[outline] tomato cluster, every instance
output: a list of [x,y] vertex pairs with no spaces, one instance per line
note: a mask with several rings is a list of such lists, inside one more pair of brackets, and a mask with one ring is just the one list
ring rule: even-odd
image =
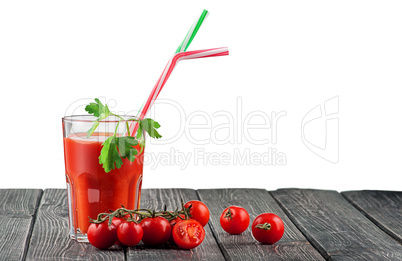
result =
[[[252,233],[255,239],[260,242],[266,244],[272,244],[280,240],[284,233],[284,224],[282,220],[276,215],[272,213],[263,213],[255,218],[252,224]],[[223,211],[220,218],[220,223],[223,229],[227,232],[231,234],[240,234],[244,232],[248,227],[250,222],[250,218],[248,212],[244,208],[237,206],[230,206]]]
[[[127,246],[135,246],[141,241],[147,246],[159,246],[168,242],[171,245],[175,245],[183,249],[191,249],[196,247],[202,243],[205,237],[205,233],[204,226],[209,222],[210,214],[208,207],[201,201],[194,200],[186,203],[182,203],[182,211],[161,211],[157,212],[149,210],[142,212],[139,210],[129,210],[122,208],[110,213],[103,213],[99,214],[96,220],[90,220],[93,222],[88,229],[87,236],[90,243],[94,246],[100,249],[106,249],[114,245]],[[284,232],[284,225],[281,219],[276,215],[272,213],[262,213],[253,220],[252,227],[252,233],[255,239],[260,242],[266,244],[272,244],[280,240]],[[247,230],[250,223],[250,217],[248,213],[244,208],[237,206],[230,206],[223,210],[220,219],[220,224],[225,231],[231,234],[240,234]],[[138,220],[134,218],[134,215],[140,216]]]
[[[100,249],[106,249],[114,245],[127,246],[136,246],[141,240],[147,246],[157,246],[162,245],[168,242],[184,249],[191,249],[196,247],[202,243],[205,237],[205,233],[204,226],[208,223],[210,214],[208,209],[205,204],[199,201],[190,201],[183,205],[182,211],[171,212],[165,211],[158,212],[147,210],[147,212],[142,212],[135,210],[119,209],[111,213],[99,213],[97,220],[91,220],[93,223],[89,226],[87,234],[88,240],[92,245]],[[139,220],[133,219],[133,214],[141,216]]]

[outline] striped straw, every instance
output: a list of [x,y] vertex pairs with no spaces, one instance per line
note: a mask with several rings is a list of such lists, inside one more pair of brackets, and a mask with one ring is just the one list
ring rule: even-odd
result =
[[204,9],[199,18],[195,21],[186,35],[184,39],[181,44],[177,48],[175,53],[183,52],[186,51],[189,46],[197,33],[203,22],[208,16],[209,12],[208,11]]
[[[199,18],[194,22],[181,43],[176,50],[176,54],[180,52],[182,52],[186,51],[189,46],[197,33],[202,24],[204,20],[208,17],[209,13],[208,11],[204,9]],[[136,118],[139,118],[139,114],[142,109],[144,105],[143,105],[136,116]],[[127,134],[128,133],[124,134],[127,135]]]
[[[229,54],[228,47],[223,47],[221,48],[217,48],[201,50],[194,51],[182,52],[176,54],[170,59],[161,75],[159,79],[155,85],[147,101],[141,111],[138,119],[144,119],[150,108],[151,108],[159,94],[172,72],[177,63],[182,60],[212,57],[220,56],[224,56]],[[132,137],[137,132],[138,125],[133,123],[130,126],[130,132]]]

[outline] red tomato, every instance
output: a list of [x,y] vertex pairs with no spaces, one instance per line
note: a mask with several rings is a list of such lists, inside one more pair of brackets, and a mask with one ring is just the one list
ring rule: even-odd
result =
[[202,226],[205,226],[208,222],[210,217],[210,213],[208,207],[202,202],[197,200],[193,200],[188,202],[183,206],[186,208],[190,207],[191,204],[190,213],[190,218],[197,220]]
[[120,225],[117,229],[117,235],[119,240],[123,245],[128,246],[134,246],[138,244],[141,240],[143,236],[143,228],[138,224],[134,222],[125,222]]
[[223,229],[227,232],[231,234],[240,234],[245,231],[248,227],[250,222],[250,218],[248,213],[244,208],[237,206],[231,206],[227,208],[226,208],[221,215],[220,219],[220,223]]
[[182,214],[178,215],[181,217],[177,217],[169,222],[172,227],[178,222],[185,219],[185,216]]
[[125,223],[126,221],[127,220],[122,217],[113,217],[112,221],[112,225],[113,223],[116,227],[117,228],[121,223]]
[[185,219],[185,216],[182,214],[179,215],[181,216],[174,219],[169,222],[171,226],[171,230],[172,232],[169,239],[169,243],[174,245],[175,243],[173,237],[173,228],[176,223],[180,221]]
[[147,245],[154,246],[161,245],[167,242],[169,239],[171,232],[171,226],[167,219],[166,219],[162,217],[150,217],[142,220],[140,224],[142,226],[143,230],[143,236],[142,241]]
[[87,232],[87,236],[90,243],[97,248],[102,249],[106,249],[114,245],[117,239],[117,228],[112,224],[109,226],[107,221],[98,224],[92,223],[89,227]]
[[205,237],[205,231],[202,225],[197,221],[193,219],[188,220],[182,220],[176,223],[173,228],[172,234],[175,242],[180,248],[187,249],[191,249],[196,247],[201,244]]
[[284,233],[284,224],[280,217],[272,213],[263,213],[255,218],[252,224],[252,234],[256,240],[262,243],[268,244],[272,244],[280,240]]
[[[113,217],[112,222],[113,226],[114,224],[117,229],[119,228],[117,227],[121,226],[119,225],[126,222],[126,220],[122,217]],[[123,245],[119,239],[117,239],[115,243],[116,245],[123,246]]]

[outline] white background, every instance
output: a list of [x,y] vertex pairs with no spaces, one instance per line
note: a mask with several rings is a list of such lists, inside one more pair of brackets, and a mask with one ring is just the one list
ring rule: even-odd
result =
[[[183,187],[194,188],[249,187],[273,189],[291,187],[343,190],[366,189],[400,190],[402,131],[401,117],[402,105],[400,93],[402,82],[402,5],[400,1],[238,1],[205,1],[201,4],[184,1],[154,1],[150,4],[131,1],[0,1],[0,47],[1,129],[0,188],[65,188],[61,119],[66,114],[83,112],[83,104],[96,97],[102,97],[115,112],[137,111],[145,100],[166,64],[192,24],[204,8],[211,12],[188,50],[229,46],[230,56],[180,62],[160,95],[159,100],[179,104],[187,116],[181,119],[173,107],[160,103],[152,116],[162,125],[160,131],[165,138],[157,142],[148,143],[146,151],[148,155],[168,155],[172,149],[190,156],[200,149],[207,153],[234,155],[235,150],[261,154],[272,148],[286,156],[286,164],[233,164],[216,166],[215,162],[195,163],[194,159],[183,169],[178,162],[164,162],[153,168],[151,163],[145,166],[143,187]],[[223,137],[243,125],[245,116],[258,111],[270,116],[272,112],[286,112],[277,122],[276,144],[272,140],[259,146],[242,135],[231,143],[221,145],[211,140],[205,145],[198,145],[192,139],[209,138],[213,128],[225,122],[224,118],[213,118],[219,110],[235,117],[236,127],[222,132]],[[336,159],[331,162],[313,153],[303,142],[301,133],[303,116],[328,100],[335,101],[335,120],[331,126],[332,158]],[[305,128],[306,136],[312,143],[325,147],[325,119],[316,121]],[[212,120],[210,128],[177,133],[181,127],[188,128],[188,115],[201,112]],[[271,138],[272,128],[265,123],[265,128],[248,132],[254,139]],[[254,117],[252,122],[263,127],[264,117]],[[238,121],[239,99],[242,106],[242,119]],[[178,138],[172,142],[163,141],[177,134]],[[203,120],[194,118],[192,124]]]

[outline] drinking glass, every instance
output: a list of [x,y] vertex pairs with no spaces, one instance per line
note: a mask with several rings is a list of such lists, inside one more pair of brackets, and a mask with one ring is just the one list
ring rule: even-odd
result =
[[[72,116],[67,116],[62,119],[63,129],[63,137],[68,206],[69,214],[69,223],[70,237],[80,242],[88,242],[86,234],[90,224],[89,218],[96,219],[98,214],[114,210],[123,206],[129,209],[138,209],[140,203],[143,168],[144,151],[138,154],[133,163],[127,159],[123,159],[123,165],[118,169],[116,168],[106,173],[99,161],[99,157],[102,147],[102,143],[117,130],[117,136],[122,136],[126,134],[126,121],[136,117],[128,116],[124,116],[125,121],[119,121],[120,119],[114,116],[110,116],[105,120],[100,121],[99,125],[93,134],[88,137],[87,132],[93,125],[97,118],[90,115],[76,115]],[[140,152],[142,150],[137,145],[136,149]]]

